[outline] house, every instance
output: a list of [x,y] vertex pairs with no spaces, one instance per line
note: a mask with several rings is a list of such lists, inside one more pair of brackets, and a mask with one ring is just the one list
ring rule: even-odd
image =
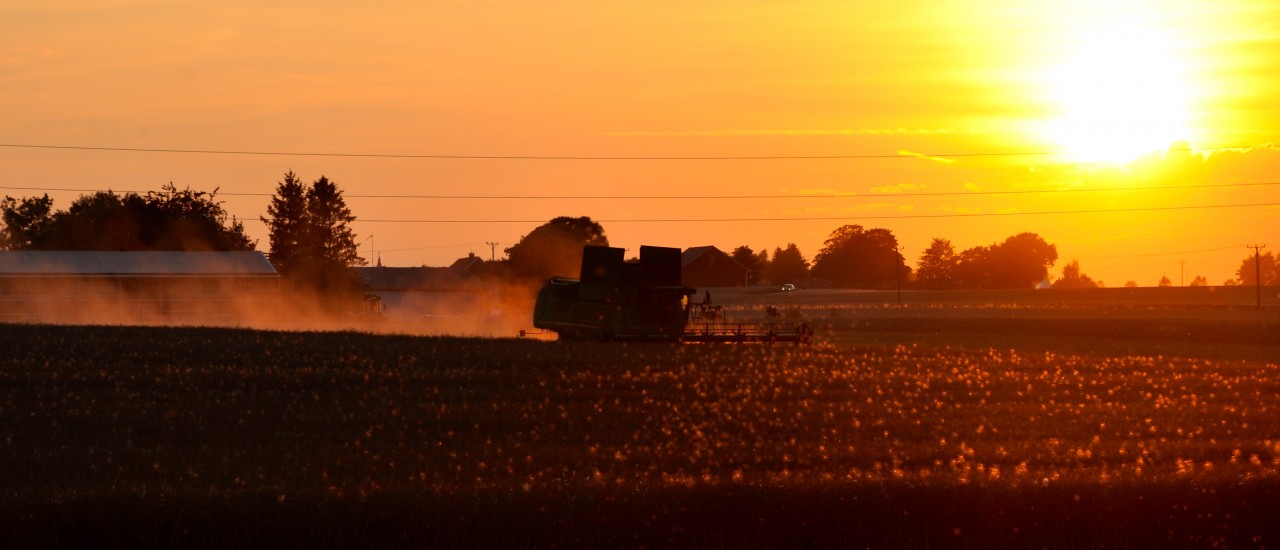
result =
[[0,321],[54,323],[121,323],[240,324],[247,316],[279,311],[280,276],[262,253],[253,251],[219,252],[144,251],[0,251]]
[[461,274],[472,275],[477,274],[473,270],[485,263],[483,259],[477,256],[473,253],[469,253],[466,257],[460,258],[452,263],[447,269]]
[[712,245],[688,248],[681,255],[682,273],[682,283],[687,286],[696,287],[728,287],[745,286],[749,284],[749,270],[736,261],[732,257]]

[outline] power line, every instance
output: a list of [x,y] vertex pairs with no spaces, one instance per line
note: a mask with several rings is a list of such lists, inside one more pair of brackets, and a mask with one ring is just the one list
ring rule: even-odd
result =
[[[1063,155],[1066,151],[1041,151],[929,154],[924,153],[902,154],[817,155],[667,156],[624,156],[486,155],[313,152],[163,148],[87,146],[44,144],[0,144],[2,148],[42,149],[49,150],[150,153],[265,156],[353,158],[462,160],[517,160],[540,161],[738,161],[761,160],[837,160],[872,159],[964,158],[1039,156]],[[1168,148],[1172,151],[1208,151],[1255,148],[1259,147],[1272,148],[1269,144],[1241,147],[1200,147]]]
[[[950,218],[1048,215],[1056,215],[1166,211],[1280,206],[1280,203],[1245,203],[1239,204],[1125,208],[1121,209],[1087,209],[1044,211],[1010,212],[917,214],[810,217],[766,217],[744,218],[651,218],[629,219],[601,219],[596,221],[602,223],[649,223],[740,222],[839,221]],[[446,219],[355,219],[355,223],[545,223],[545,220],[501,219],[468,220]]]
[[1160,253],[1136,254],[1080,257],[1076,259],[1105,259],[1120,258],[1151,257],[1200,253],[1221,251],[1228,250],[1233,250],[1238,247],[1233,246],[1231,247],[1225,247],[1187,251]]
[[[477,200],[679,200],[821,199],[839,198],[862,199],[908,197],[976,196],[1096,192],[1124,192],[1253,187],[1280,185],[1280,181],[1264,181],[1215,184],[1196,184],[1136,187],[1113,187],[1030,190],[922,192],[906,192],[859,194],[836,193],[792,194],[673,195],[439,195],[417,194],[344,194],[344,198],[377,199]],[[19,186],[0,186],[0,189],[51,192],[102,192],[107,191],[142,194],[149,191]],[[218,196],[272,197],[272,193],[219,192]]]

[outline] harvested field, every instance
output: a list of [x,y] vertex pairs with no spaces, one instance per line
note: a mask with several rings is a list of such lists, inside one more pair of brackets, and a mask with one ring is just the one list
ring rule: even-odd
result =
[[815,346],[629,345],[196,328],[3,326],[0,388],[0,541],[11,547],[122,543],[135,546],[606,546],[1013,546],[1280,546],[1274,512],[1280,501],[1280,344],[1275,311],[1209,318],[1194,315],[1008,314],[1008,310],[953,316],[873,315],[861,308],[843,317],[821,317]]

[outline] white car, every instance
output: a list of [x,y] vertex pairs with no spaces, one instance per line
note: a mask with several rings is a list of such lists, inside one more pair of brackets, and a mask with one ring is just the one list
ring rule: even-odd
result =
[[792,291],[796,290],[796,288],[794,284],[783,284],[781,290],[784,291]]

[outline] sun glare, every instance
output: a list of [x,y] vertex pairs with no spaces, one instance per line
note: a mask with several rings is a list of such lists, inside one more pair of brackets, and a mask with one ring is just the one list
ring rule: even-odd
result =
[[1172,142],[1192,140],[1188,125],[1193,91],[1179,57],[1176,42],[1161,30],[1133,17],[1109,20],[1093,26],[1081,36],[1071,56],[1049,74],[1050,90],[1060,115],[1047,124],[1047,137],[1066,150],[1072,161],[1086,163],[1121,163],[1146,153],[1167,148]]

